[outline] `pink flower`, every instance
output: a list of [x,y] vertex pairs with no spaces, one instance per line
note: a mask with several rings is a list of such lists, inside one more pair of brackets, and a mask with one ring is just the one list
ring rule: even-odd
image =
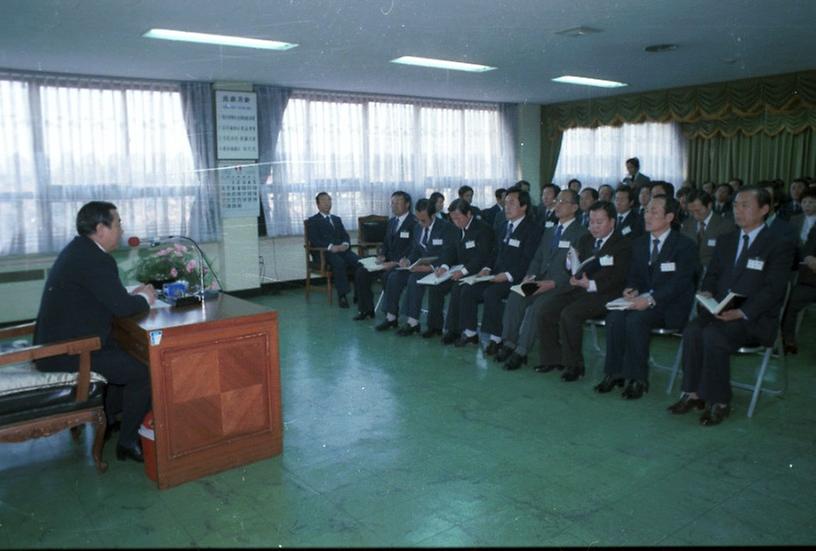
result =
[[175,250],[178,251],[183,252],[187,252],[187,247],[181,244],[177,243],[174,246]]
[[174,278],[175,278],[178,276],[178,272],[174,266],[170,271],[170,276]]
[[171,250],[169,249],[163,249],[159,251],[156,254],[157,257],[162,257],[167,255]]
[[186,265],[186,271],[192,273],[196,268],[197,264],[195,260],[190,260]]

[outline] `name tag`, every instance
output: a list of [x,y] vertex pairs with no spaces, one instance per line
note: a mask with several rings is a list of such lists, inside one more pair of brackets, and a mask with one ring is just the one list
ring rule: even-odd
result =
[[715,247],[716,245],[716,239],[708,239],[707,242],[707,246],[710,247]]
[[471,241],[473,240],[469,241],[466,241],[465,244],[465,248],[468,249],[474,248],[476,246],[475,241]]
[[407,231],[402,231],[398,234],[401,239],[405,239],[410,237],[410,233]]
[[508,244],[509,246],[517,248],[520,246],[520,241],[517,239],[515,239],[511,238],[510,240],[509,238]]
[[661,263],[660,268],[661,272],[673,272],[676,270],[675,263],[673,262],[663,262],[665,263]]
[[443,245],[443,240],[441,239],[433,239],[432,241],[432,245],[437,246]]
[[747,268],[753,270],[759,270],[759,271],[763,270],[764,266],[764,261],[759,259],[749,259],[747,264]]
[[630,232],[631,234],[632,228],[629,226],[627,226],[623,228],[622,227],[621,234],[624,235],[624,236],[629,234]]
[[609,255],[607,255],[599,257],[599,262],[601,266],[613,266],[614,264],[614,260],[613,256]]
[[545,228],[551,228],[556,224],[552,221],[549,221],[545,222]]
[[561,240],[558,244],[558,248],[564,249],[568,249],[570,246],[570,241]]

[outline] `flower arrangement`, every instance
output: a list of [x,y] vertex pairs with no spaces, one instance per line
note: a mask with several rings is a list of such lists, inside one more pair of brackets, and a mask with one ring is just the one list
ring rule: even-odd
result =
[[[131,272],[134,279],[140,282],[158,284],[180,280],[186,281],[192,286],[198,286],[200,277],[198,256],[196,251],[182,244],[177,243],[162,248],[157,251],[149,250],[141,250],[137,261]],[[205,262],[203,267],[204,271],[205,287],[211,283],[212,277]]]

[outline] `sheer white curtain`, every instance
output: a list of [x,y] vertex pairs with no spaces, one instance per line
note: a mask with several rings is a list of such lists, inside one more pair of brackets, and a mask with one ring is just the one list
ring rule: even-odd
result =
[[371,214],[389,214],[390,194],[399,189],[409,192],[415,200],[436,191],[442,192],[448,201],[455,199],[457,188],[466,184],[474,188],[474,203],[478,206],[492,206],[494,188],[508,186],[514,179],[515,162],[512,137],[500,106],[495,105],[296,91],[291,95],[284,114],[274,165],[266,185],[271,223],[267,225],[269,235],[302,234],[302,221],[316,211],[314,197],[321,191],[328,191],[333,197],[333,212],[343,218],[348,228],[356,228],[356,217]]
[[[80,205],[91,200],[106,200],[116,204],[122,217],[126,235],[188,234],[189,215],[199,184],[186,131],[178,85],[164,83],[131,82],[84,78],[18,76],[0,73],[0,247],[0,255],[56,252],[75,235],[75,217]],[[206,230],[200,235],[212,234]]]
[[677,123],[644,123],[640,124],[625,124],[619,127],[605,126],[592,129],[588,128],[569,129],[564,132],[561,149],[553,181],[564,188],[571,178],[578,178],[584,186],[598,187],[604,183],[615,187],[626,175],[625,160],[632,157],[640,158],[640,171],[654,180],[662,180],[673,183],[677,190],[686,178],[687,168],[687,143]]

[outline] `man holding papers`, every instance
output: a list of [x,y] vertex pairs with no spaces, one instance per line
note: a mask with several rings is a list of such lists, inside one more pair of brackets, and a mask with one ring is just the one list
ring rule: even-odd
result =
[[428,303],[427,329],[421,336],[428,338],[442,334],[443,324],[443,310],[445,294],[451,293],[448,311],[448,331],[443,339],[444,344],[450,344],[458,338],[458,317],[459,299],[462,287],[459,282],[462,278],[479,271],[489,260],[493,250],[494,236],[492,228],[487,224],[475,218],[471,205],[463,199],[456,199],[448,208],[451,220],[459,231],[460,237],[449,258],[442,259],[441,265],[434,273],[435,278],[447,278],[446,280],[430,287]]
[[[505,200],[505,219],[496,235],[497,240],[494,259],[475,275],[482,276],[490,275],[493,279],[468,285],[464,284],[460,296],[459,321],[461,337],[455,342],[455,346],[464,346],[470,343],[478,345],[477,324],[478,304],[484,300],[484,306],[481,331],[500,341],[503,306],[502,300],[510,294],[510,287],[522,279],[533,257],[541,236],[541,229],[527,213],[531,207],[529,192],[514,186],[508,190]],[[458,331],[449,322],[447,331]]]
[[408,256],[400,259],[397,267],[388,273],[385,286],[386,320],[375,327],[379,332],[397,326],[400,296],[403,290],[407,287],[407,324],[398,330],[401,337],[419,332],[419,317],[425,286],[417,284],[418,280],[434,270],[434,265],[418,261],[422,259],[436,259],[449,257],[458,237],[456,230],[450,223],[436,216],[435,204],[424,198],[417,201],[415,211],[418,223],[414,228],[414,234],[411,239],[412,245]]
[[615,229],[616,211],[609,201],[598,201],[590,207],[589,234],[582,235],[577,246],[577,259],[584,265],[569,280],[571,289],[554,297],[545,305],[539,317],[540,356],[542,364],[536,367],[536,371],[544,373],[557,369],[564,369],[561,379],[570,383],[584,375],[584,362],[582,352],[583,325],[586,320],[606,316],[605,303],[621,295],[623,290],[631,258],[631,244],[629,239],[622,236]]
[[758,343],[769,347],[775,339],[779,325],[779,318],[796,244],[775,234],[764,222],[770,208],[771,196],[765,189],[753,186],[741,188],[732,204],[734,219],[740,230],[721,236],[718,240],[701,288],[701,294],[722,301],[730,292],[744,296],[738,307],[728,306],[716,316],[701,308],[698,318],[690,323],[683,334],[683,394],[680,400],[668,408],[673,414],[682,414],[695,409],[705,409],[699,422],[704,425],[718,425],[730,412],[731,387],[730,382],[730,354],[742,346]]
[[594,388],[598,393],[606,393],[627,383],[622,395],[626,399],[639,399],[648,389],[648,364],[650,333],[652,328],[663,327],[682,329],[687,322],[694,298],[694,275],[698,264],[695,243],[672,226],[679,209],[679,203],[672,197],[661,195],[651,199],[644,212],[646,234],[632,241],[632,259],[622,300],[629,303],[627,309],[611,311],[607,316],[605,378]]
[[412,245],[411,235],[417,219],[410,213],[411,201],[410,195],[403,191],[396,191],[391,196],[391,209],[393,217],[389,220],[382,248],[373,265],[369,267],[363,258],[355,274],[355,292],[358,303],[358,314],[352,319],[357,320],[363,320],[368,317],[375,318],[374,305],[371,284],[374,279],[380,275],[386,275],[398,265],[400,259],[407,256],[410,252]]
[[560,192],[556,202],[556,215],[558,219],[556,226],[545,230],[532,260],[521,283],[534,283],[537,287],[530,296],[523,296],[517,293],[510,293],[504,312],[501,335],[491,334],[491,342],[485,353],[495,352],[497,362],[506,362],[503,368],[507,370],[517,370],[526,360],[527,354],[537,335],[537,326],[541,311],[554,296],[571,289],[569,282],[570,274],[566,268],[566,259],[568,251],[576,246],[580,237],[588,232],[580,223],[577,218],[579,203],[578,195],[575,191],[568,189]]

